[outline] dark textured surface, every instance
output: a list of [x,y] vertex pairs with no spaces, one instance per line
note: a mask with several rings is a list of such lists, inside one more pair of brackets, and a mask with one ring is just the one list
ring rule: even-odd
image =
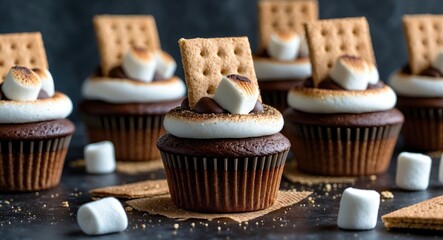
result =
[[[257,46],[257,25],[256,0],[162,0],[130,0],[126,1],[116,0],[65,0],[61,1],[53,0],[40,0],[36,1],[15,0],[13,1],[0,1],[0,32],[42,31],[51,71],[55,79],[57,89],[67,93],[73,98],[75,104],[81,99],[80,88],[82,81],[98,67],[98,54],[92,27],[91,19],[94,14],[153,14],[156,19],[163,49],[172,54],[176,60],[180,63],[178,43],[179,38],[232,36],[245,35],[249,37],[254,52]],[[320,18],[328,18],[366,15],[369,21],[374,48],[382,79],[387,79],[388,74],[405,63],[407,59],[401,20],[402,14],[419,13],[442,13],[443,2],[439,0],[358,0],[320,0]],[[180,64],[178,70],[178,76],[183,76]],[[76,113],[71,118],[78,119]]]

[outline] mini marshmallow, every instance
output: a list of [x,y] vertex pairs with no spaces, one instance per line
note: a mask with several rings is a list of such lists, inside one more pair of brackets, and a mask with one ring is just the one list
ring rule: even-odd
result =
[[330,75],[331,79],[339,85],[344,88],[348,90],[366,90],[368,85],[369,76],[368,65],[362,58],[351,56],[346,55],[338,58],[331,70]]
[[114,172],[116,167],[116,163],[114,146],[112,142],[107,141],[100,142],[89,144],[84,148],[84,154],[85,158],[86,170],[88,173],[101,174]]
[[379,206],[380,202],[380,194],[373,190],[366,190],[351,188],[351,187],[346,189],[343,193],[341,198],[337,222],[338,227],[343,229],[354,230],[367,230],[372,229],[376,226]]
[[42,86],[42,83],[38,75],[28,68],[16,66],[11,68],[4,81],[2,85],[2,90],[4,94],[8,99],[18,101],[32,101],[37,99],[39,93]]
[[49,70],[45,69],[33,68],[35,69],[32,69],[40,78],[42,82],[42,85],[41,90],[42,90],[50,97],[54,96],[55,92],[55,88],[53,78]]
[[93,202],[87,203],[83,205],[78,209],[77,216],[77,221],[80,227],[83,232],[89,235],[96,235],[105,234],[124,231],[128,225],[128,219],[124,209],[122,205],[116,198],[112,197],[108,197]]
[[150,82],[153,80],[157,64],[156,58],[154,53],[142,48],[133,48],[127,52],[124,56],[122,66],[123,70],[128,77],[144,82]]
[[433,62],[431,64],[432,67],[440,71],[440,73],[443,73],[443,51],[440,51],[437,55]]
[[377,84],[379,81],[379,73],[377,67],[373,64],[368,64],[368,83],[371,84]]
[[298,54],[300,46],[301,38],[298,34],[294,33],[284,33],[280,32],[278,33],[274,33],[271,35],[268,47],[268,54],[272,57],[282,61],[287,61],[294,60]]
[[396,185],[400,188],[407,190],[424,190],[428,187],[430,175],[432,159],[429,156],[417,153],[402,152],[398,157],[397,160],[396,181]]
[[175,60],[167,53],[163,51],[160,50],[156,52],[156,58],[157,62],[156,73],[160,79],[167,79],[171,78],[174,74],[177,66]]
[[242,76],[236,75],[230,75],[226,77],[223,77],[217,88],[213,99],[223,108],[229,112],[235,114],[248,114],[254,107],[258,98],[259,92],[258,87],[247,78]]
[[306,38],[307,37],[303,37],[300,44],[300,47],[298,56],[301,57],[309,57],[309,49],[308,44]]

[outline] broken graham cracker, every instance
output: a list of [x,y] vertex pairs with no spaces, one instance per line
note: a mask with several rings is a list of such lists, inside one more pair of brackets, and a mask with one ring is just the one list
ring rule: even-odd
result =
[[167,182],[164,178],[160,180],[150,180],[121,185],[94,189],[90,191],[91,197],[108,197],[110,196],[118,198],[133,199],[147,197],[151,197],[161,195],[169,194],[169,191]]
[[160,43],[157,29],[154,17],[149,15],[96,15],[93,19],[93,23],[96,35],[100,58],[100,62],[103,76],[106,76],[112,68],[121,65],[124,54],[132,47],[146,48],[148,50],[153,50],[160,49]]
[[386,228],[396,228],[419,229],[436,230],[443,231],[443,195],[403,208],[395,211],[382,216],[382,220]]
[[269,0],[263,0],[258,3],[258,14],[259,42],[260,50],[263,50],[267,48],[272,33],[277,32],[295,32],[300,35],[304,36],[304,24],[308,22],[318,20],[318,4],[316,0],[281,1]]
[[335,19],[321,20],[305,24],[306,36],[308,43],[312,68],[312,76],[315,86],[318,86],[318,84],[329,76],[330,71],[338,57],[345,55],[352,55],[360,57],[369,63],[376,65],[367,19],[361,16],[360,18],[351,18]]
[[181,220],[194,219],[204,219],[210,221],[214,219],[227,218],[231,219],[240,223],[260,217],[277,210],[297,203],[309,196],[312,192],[281,191],[280,191],[278,191],[275,203],[270,207],[266,209],[252,212],[238,213],[203,213],[187,211],[176,207],[172,201],[170,195],[165,195],[149,198],[145,198],[127,201],[127,204],[137,210],[147,212],[154,215],[162,215],[169,218]]
[[439,52],[439,51],[443,50],[443,37],[442,33],[443,29],[443,15],[407,15],[403,17],[403,24],[409,58],[409,65],[413,74],[419,74],[424,70],[429,67]]
[[255,73],[249,41],[247,37],[233,37],[229,38],[212,38],[180,39],[179,43],[186,82],[188,89],[189,108],[193,109],[198,100],[204,97],[212,97],[223,76],[232,74],[236,74],[247,77],[258,87],[257,79]]
[[0,74],[1,76],[0,81],[1,84],[10,70],[14,66],[24,66],[30,68],[35,68],[48,69],[48,64],[46,54],[43,42],[41,32],[32,32],[30,33],[20,33],[0,34]]

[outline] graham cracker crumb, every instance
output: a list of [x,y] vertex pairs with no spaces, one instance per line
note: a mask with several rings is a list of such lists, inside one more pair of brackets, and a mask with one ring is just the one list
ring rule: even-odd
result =
[[385,199],[393,199],[394,197],[393,193],[389,191],[383,191],[380,193],[382,198]]
[[67,201],[63,201],[61,204],[61,206],[65,208],[69,208],[69,202]]

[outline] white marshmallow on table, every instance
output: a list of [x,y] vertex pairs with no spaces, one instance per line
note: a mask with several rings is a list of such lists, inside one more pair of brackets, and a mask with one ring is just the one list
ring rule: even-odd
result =
[[257,101],[259,93],[258,87],[253,83],[248,78],[237,75],[230,75],[226,77],[223,77],[216,90],[213,99],[223,108],[229,112],[233,114],[247,114],[252,111]]
[[373,190],[366,190],[351,188],[351,187],[346,189],[343,193],[341,198],[337,222],[338,227],[343,229],[354,230],[367,230],[372,229],[376,226],[379,207],[380,201],[380,194]]
[[377,84],[379,81],[379,77],[380,79],[379,73],[377,67],[373,64],[368,64],[368,83],[371,84]]
[[359,57],[349,56],[345,55],[338,58],[332,68],[330,74],[331,79],[339,85],[344,88],[348,90],[366,90],[368,85],[369,75],[369,68],[367,63],[363,59]]
[[157,65],[157,60],[154,52],[149,51],[143,48],[132,48],[124,55],[122,65],[123,70],[128,77],[144,82],[150,82],[153,80]]
[[269,55],[272,57],[282,61],[289,61],[293,60],[297,57],[300,47],[301,37],[297,34],[293,32],[289,33],[278,32],[280,33],[275,33],[271,34],[267,50]]
[[16,66],[11,68],[4,81],[2,85],[2,90],[4,94],[8,99],[18,101],[32,101],[37,99],[42,86],[42,83],[39,76],[31,70],[25,67]]
[[40,77],[42,84],[41,90],[42,90],[50,97],[54,96],[55,92],[55,88],[53,78],[50,72],[46,69],[34,68],[33,71]]
[[77,216],[77,221],[80,227],[83,232],[89,235],[96,235],[105,234],[124,231],[128,225],[128,219],[125,211],[121,203],[116,198],[112,197],[108,197],[93,202],[87,203],[83,205],[78,209]]
[[89,173],[99,174],[110,173],[115,171],[116,165],[115,152],[113,143],[109,141],[100,142],[89,144],[84,148],[84,154],[86,167],[86,171]]
[[299,52],[298,56],[301,57],[308,57],[309,55],[309,49],[308,44],[306,38],[307,37],[303,37],[300,44]]
[[431,64],[432,67],[438,70],[442,73],[443,73],[443,51],[440,51],[437,55],[436,57]]
[[156,72],[158,76],[162,79],[167,79],[171,78],[174,74],[177,66],[175,61],[172,56],[171,56],[167,53],[159,49],[156,53],[156,57],[157,63]]
[[401,152],[397,159],[396,179],[395,179],[397,187],[407,190],[424,190],[428,187],[429,183],[430,174],[432,161],[430,157],[426,155],[417,153]]

